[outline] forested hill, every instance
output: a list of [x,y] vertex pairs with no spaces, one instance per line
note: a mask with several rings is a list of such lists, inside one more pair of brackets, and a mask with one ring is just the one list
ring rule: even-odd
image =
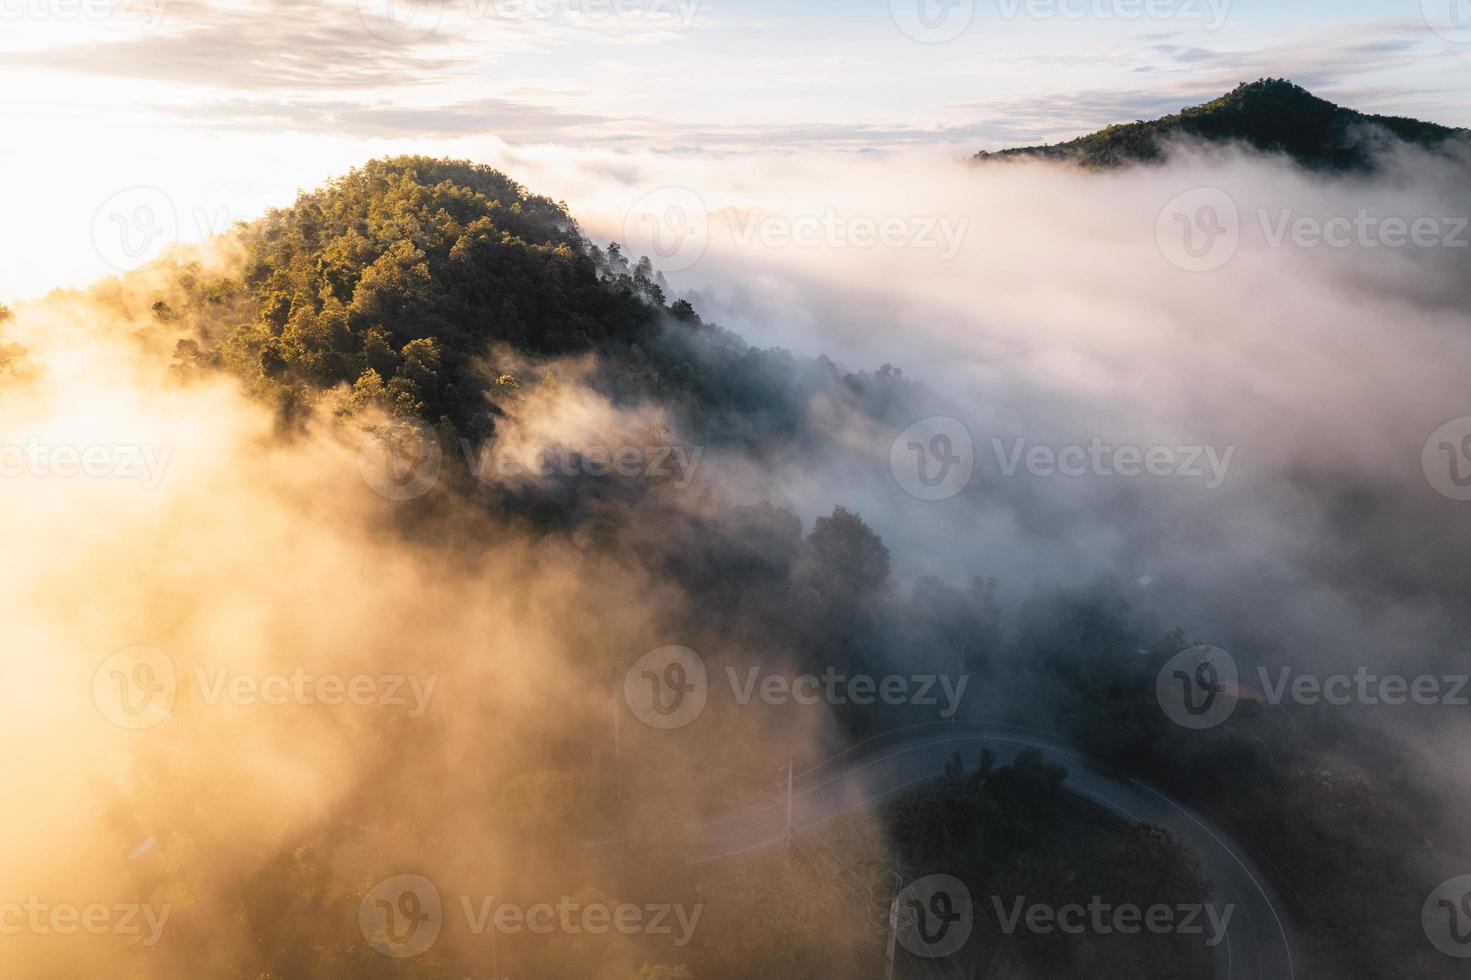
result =
[[977,160],[1040,158],[1072,162],[1089,169],[1109,169],[1162,159],[1171,140],[1194,139],[1216,144],[1241,143],[1263,152],[1282,153],[1307,168],[1322,171],[1366,171],[1374,168],[1374,153],[1385,133],[1426,150],[1438,151],[1471,146],[1471,132],[1408,118],[1365,114],[1333,104],[1284,79],[1267,79],[1241,85],[1220,98],[1160,119],[1121,124],[1067,142],[978,153]]
[[669,307],[648,263],[633,268],[614,250],[606,253],[584,239],[564,205],[536,196],[494,169],[465,162],[405,156],[370,163],[232,233],[246,255],[242,272],[223,279],[184,276],[183,310],[162,304],[161,315],[185,318],[197,338],[181,345],[182,359],[226,367],[289,410],[314,392],[347,383],[362,398],[380,401],[397,413],[473,427],[485,408],[486,378],[470,363],[498,343],[536,354],[563,354],[636,344],[655,335],[666,318],[694,320],[688,305]]
[[782,349],[756,350],[728,330],[704,322],[688,302],[668,298],[663,279],[646,258],[630,259],[614,243],[603,249],[584,237],[565,205],[531,193],[503,174],[485,165],[423,157],[402,157],[372,162],[230,233],[243,258],[219,272],[207,263],[181,264],[149,298],[160,327],[178,338],[177,365],[183,372],[225,370],[241,378],[255,395],[278,407],[286,420],[310,411],[326,391],[348,388],[349,406],[370,404],[400,418],[418,418],[445,429],[445,434],[483,440],[495,429],[499,397],[539,383],[541,377],[517,376],[526,361],[590,353],[594,386],[616,402],[654,401],[710,446],[733,441],[748,449],[798,435],[806,405],[819,389],[880,415],[899,390],[913,388],[893,369],[844,375],[827,358],[799,358]]
[[[1419,934],[1420,880],[1383,841],[1432,840],[1445,833],[1422,782],[1372,784],[1362,771],[1413,773],[1394,742],[1243,699],[1230,722],[1208,735],[1173,724],[1155,703],[1158,672],[1193,639],[1151,594],[1113,576],[1002,608],[996,581],[897,580],[889,547],[914,548],[901,533],[886,543],[858,512],[841,506],[807,524],[773,496],[750,501],[718,484],[722,475],[751,473],[798,484],[837,473],[823,493],[845,494],[849,472],[887,481],[885,445],[913,421],[946,412],[947,404],[891,367],[848,375],[828,360],[754,348],[667,297],[650,265],[589,243],[565,208],[478,164],[406,157],[372,163],[230,234],[234,261],[176,254],[145,273],[97,286],[97,298],[151,318],[143,339],[176,348],[180,376],[227,370],[289,422],[312,412],[365,406],[431,422],[447,447],[492,441],[517,392],[593,386],[613,404],[652,403],[672,433],[651,437],[709,451],[682,493],[668,476],[555,474],[529,483],[472,480],[458,469],[412,505],[383,508],[413,540],[475,543],[455,520],[468,500],[492,528],[526,530],[612,589],[624,571],[662,606],[656,632],[608,615],[577,643],[601,691],[620,683],[627,653],[670,637],[741,669],[777,658],[790,674],[976,676],[962,718],[1053,729],[1108,765],[1197,803],[1278,868],[1308,910],[1310,976],[1429,976],[1438,953]],[[1183,850],[1155,829],[1135,830],[1063,798],[1064,771],[1038,758],[993,772],[992,761],[968,759],[880,816],[901,864],[955,869],[977,895],[1024,893],[1063,903],[1074,893],[1199,902],[1203,887]],[[735,879],[704,879],[735,910],[720,926],[713,915],[690,955],[704,958],[703,978],[816,976],[836,962],[846,977],[874,961],[872,946],[845,946],[857,967],[836,959],[822,931],[764,932],[753,945],[748,914],[805,893],[802,866],[783,857]],[[673,812],[726,791],[731,770],[702,767],[712,786],[667,779],[662,767],[644,767],[640,785],[607,781],[603,712],[593,727],[556,738],[566,772],[528,771],[499,790],[497,807],[518,806],[519,786],[575,785],[579,812],[647,799],[646,813]],[[1195,976],[1174,942],[1126,946],[1082,937],[1061,949],[1019,942],[1003,954],[1017,976]],[[369,976],[337,944],[281,935],[277,919],[252,919],[249,976]],[[990,479],[983,488],[987,507],[1061,536],[1087,528],[1025,482]],[[879,712],[848,700],[832,706],[834,742],[845,745],[935,719],[931,710],[908,704]],[[336,840],[308,841],[257,879],[269,895],[304,887],[296,869],[329,866]],[[576,823],[526,818],[551,852],[582,854]],[[591,376],[547,381],[542,355],[587,355]],[[997,963],[994,943],[972,943],[965,966],[975,976]],[[1364,930],[1360,896],[1372,893],[1386,911],[1377,930]],[[424,977],[466,975],[447,945]],[[351,922],[358,901],[334,890],[328,918]],[[629,862],[613,890],[645,888],[642,866]],[[769,771],[737,788],[757,799],[769,792]],[[367,826],[356,798],[341,811],[356,826]],[[621,976],[691,975],[638,971],[639,957]]]

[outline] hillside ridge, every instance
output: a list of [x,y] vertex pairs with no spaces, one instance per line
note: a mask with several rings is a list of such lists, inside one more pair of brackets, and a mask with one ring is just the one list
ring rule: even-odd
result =
[[1117,124],[1078,138],[1053,144],[1019,147],[975,154],[976,161],[1047,159],[1073,163],[1091,170],[1105,170],[1163,160],[1172,142],[1193,139],[1213,144],[1242,144],[1264,153],[1282,153],[1308,169],[1333,172],[1374,170],[1377,151],[1383,148],[1385,135],[1432,152],[1442,152],[1456,145],[1471,147],[1471,131],[1403,117],[1366,114],[1334,104],[1285,79],[1267,78],[1242,84],[1219,98],[1155,120]]

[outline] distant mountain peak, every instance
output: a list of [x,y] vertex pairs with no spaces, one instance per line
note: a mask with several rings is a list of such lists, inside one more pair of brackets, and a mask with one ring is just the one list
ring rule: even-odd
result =
[[1089,169],[1108,169],[1162,160],[1171,142],[1192,140],[1213,144],[1242,144],[1262,152],[1284,154],[1308,169],[1333,172],[1371,170],[1385,135],[1436,152],[1455,144],[1471,146],[1471,132],[1408,118],[1365,114],[1330,103],[1287,79],[1266,78],[1240,85],[1216,99],[1155,120],[1113,125],[1089,135],[1057,144],[1016,148],[975,155],[978,160],[1036,158],[1069,161]]
[[1222,100],[1246,100],[1263,97],[1280,98],[1294,98],[1307,102],[1330,106],[1329,102],[1314,95],[1306,89],[1288,79],[1267,77],[1248,83],[1241,83],[1232,91],[1221,97]]

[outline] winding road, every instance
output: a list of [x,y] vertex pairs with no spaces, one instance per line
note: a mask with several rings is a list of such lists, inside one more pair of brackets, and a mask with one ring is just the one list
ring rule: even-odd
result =
[[[809,830],[841,814],[870,808],[899,796],[921,783],[943,776],[946,764],[957,751],[973,766],[984,748],[994,752],[997,766],[1010,764],[1023,749],[1034,748],[1068,769],[1065,788],[1132,823],[1148,823],[1164,827],[1199,855],[1202,875],[1213,885],[1212,902],[1219,907],[1235,906],[1224,941],[1215,947],[1213,976],[1219,980],[1291,980],[1295,977],[1289,921],[1266,876],[1238,846],[1201,816],[1144,783],[1108,772],[1095,764],[1078,747],[1048,734],[1010,726],[964,722],[942,722],[878,736],[795,776],[791,803],[791,825],[794,833]],[[785,793],[761,805],[707,822],[709,849],[700,860],[707,862],[776,851],[787,846],[788,800]]]

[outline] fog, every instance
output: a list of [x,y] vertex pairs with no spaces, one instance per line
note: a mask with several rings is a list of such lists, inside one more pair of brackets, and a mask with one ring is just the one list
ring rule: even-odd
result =
[[[642,652],[670,641],[666,620],[682,601],[673,583],[656,583],[555,536],[532,538],[443,493],[418,502],[413,534],[404,533],[407,502],[374,493],[372,441],[327,417],[290,436],[231,380],[204,378],[186,384],[169,375],[169,343],[146,314],[150,285],[142,273],[126,286],[27,306],[7,325],[6,339],[27,351],[0,391],[1,445],[34,449],[0,484],[0,533],[6,542],[0,613],[6,625],[2,719],[11,805],[0,823],[8,902],[55,906],[144,905],[157,927],[138,914],[114,935],[35,925],[6,911],[7,971],[34,977],[106,972],[118,960],[118,942],[142,944],[150,977],[222,975],[249,962],[263,928],[278,942],[363,943],[355,921],[325,913],[337,901],[355,910],[365,890],[396,873],[422,874],[439,885],[448,909],[460,894],[531,903],[577,893],[592,878],[591,855],[535,844],[532,831],[595,836],[671,833],[724,791],[708,774],[697,735],[683,754],[659,756],[658,780],[685,780],[689,818],[673,809],[613,824],[587,809],[613,792],[610,707],[624,671]],[[506,425],[504,440],[588,438],[618,418],[590,395],[567,395],[526,426]],[[792,725],[750,729],[746,751],[763,762],[811,736]],[[489,962],[488,938],[453,936],[468,960]],[[266,875],[274,868],[322,904],[308,908]],[[677,903],[689,885],[671,876],[656,900]],[[612,971],[631,953],[603,944],[597,956]],[[132,681],[157,688],[140,708]],[[242,894],[255,919],[240,917]]]
[[[885,477],[892,432],[864,432],[857,441],[869,451],[843,461],[802,459],[764,486],[809,517],[845,502],[876,524],[908,574],[997,575],[1015,586],[1087,580],[1102,573],[1141,579],[1187,622],[1298,658],[1345,657],[1352,664],[1445,656],[1467,583],[1454,558],[1465,545],[1464,504],[1435,492],[1422,466],[1422,449],[1440,425],[1467,414],[1459,369],[1471,352],[1470,307],[1461,287],[1471,254],[1460,163],[1390,148],[1381,175],[1326,178],[1259,155],[1181,147],[1167,166],[1094,174],[1043,163],[977,165],[933,155],[578,158],[528,151],[506,161],[525,182],[567,200],[589,232],[659,259],[659,245],[687,268],[668,278],[706,316],[757,343],[830,356],[852,370],[892,363],[935,393],[926,414],[950,414],[965,423],[975,443],[976,475],[958,498],[933,504],[908,498]],[[1033,446],[1196,447],[1200,477],[1003,475],[1019,439]],[[1193,221],[1203,188],[1224,191],[1236,210],[1239,247],[1217,268],[1194,271],[1169,218],[1177,211]],[[1371,219],[1427,220],[1419,243],[1367,225],[1334,240],[1324,225],[1364,214]],[[891,247],[842,231],[842,223],[892,220],[898,230]],[[804,226],[831,216],[840,228],[799,241]],[[708,216],[665,214],[694,200],[696,193]],[[1208,448],[1226,462],[1224,479],[1213,478]],[[777,231],[751,233],[755,213]]]
[[[1232,652],[1245,668],[1442,670],[1465,660],[1467,509],[1421,455],[1439,427],[1467,414],[1463,367],[1471,362],[1463,172],[1453,163],[1389,149],[1380,176],[1323,178],[1270,158],[1183,148],[1164,166],[1101,175],[1039,163],[978,165],[937,156],[635,154],[524,146],[488,159],[534,190],[566,201],[589,235],[666,265],[671,291],[751,342],[870,371],[889,363],[920,384],[900,414],[957,418],[973,441],[974,475],[947,500],[923,500],[904,490],[890,456],[903,428],[826,397],[807,405],[804,440],[754,453],[702,446],[692,483],[660,504],[695,517],[717,505],[777,503],[811,524],[840,504],[860,513],[888,545],[899,590],[923,576],[996,578],[1010,613],[1035,596],[1117,580],[1142,612]],[[223,975],[263,928],[232,912],[262,866],[298,861],[316,893],[355,908],[367,884],[409,871],[438,879],[445,895],[515,889],[556,898],[595,874],[585,853],[542,853],[521,834],[563,821],[587,838],[611,834],[595,813],[613,775],[608,712],[627,668],[648,649],[691,642],[717,664],[725,655],[682,586],[588,546],[585,534],[538,533],[443,486],[416,500],[391,500],[364,478],[362,421],[343,423],[327,411],[290,433],[232,380],[177,377],[168,366],[174,338],[148,315],[163,270],[21,306],[3,336],[27,351],[0,385],[0,446],[46,446],[46,465],[0,481],[0,615],[7,626],[0,712],[15,806],[0,818],[0,859],[13,893],[63,901],[167,903],[207,960],[158,959],[149,976]],[[529,457],[554,444],[628,446],[680,420],[656,402],[622,406],[594,389],[590,359],[529,362],[488,349],[486,372],[558,378],[506,403],[495,443],[471,451]],[[743,802],[718,769],[774,773],[793,753],[822,753],[834,737],[826,717],[731,714],[743,739],[687,732],[657,780],[688,785],[685,808],[631,821],[642,834],[695,834],[699,818]],[[364,702],[323,710],[210,692],[222,676],[371,677]],[[1429,245],[1274,243],[1284,219],[1352,217],[1434,221]],[[1027,449],[1094,445],[1168,450],[1173,475],[1065,472],[1024,462]],[[1364,720],[1399,739],[1445,738],[1420,744],[1447,810],[1461,805],[1462,779],[1435,760],[1464,733],[1464,719],[1380,711]],[[16,969],[36,977],[104,971],[111,947],[33,935],[17,940]],[[1203,223],[1226,195],[1240,247],[1216,269],[1180,246],[1173,214]],[[165,718],[137,718],[110,700],[110,677],[172,669],[178,691]],[[105,448],[107,473],[59,476],[55,447]],[[275,928],[351,940],[354,928],[293,907]],[[326,833],[337,845],[325,865],[295,849]],[[516,783],[535,771],[566,775],[553,789]],[[664,901],[679,902],[691,885],[671,871]],[[889,228],[890,244],[870,242],[853,222]]]

